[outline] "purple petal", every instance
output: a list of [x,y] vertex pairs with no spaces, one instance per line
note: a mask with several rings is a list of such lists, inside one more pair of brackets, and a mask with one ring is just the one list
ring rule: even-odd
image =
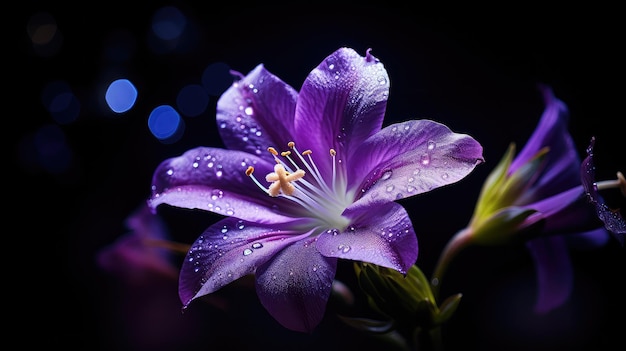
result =
[[362,196],[358,203],[390,201],[426,192],[436,188],[456,182],[468,175],[479,163],[483,162],[482,146],[470,136],[453,132],[446,126],[440,123],[428,120],[413,120],[388,126],[367,140],[360,146],[359,151],[347,162],[355,168],[350,172],[349,188],[357,188]]
[[573,188],[535,203],[525,206],[540,212],[541,216],[545,219],[545,225],[543,228],[544,235],[567,234],[586,231],[598,228],[598,223],[593,212],[593,208],[588,203],[585,198],[582,185]]
[[195,242],[186,256],[181,268],[179,282],[179,295],[185,307],[194,299],[213,292],[245,275],[255,273],[257,267],[269,260],[278,252],[285,247],[309,235],[304,234],[258,226],[259,225],[230,217],[218,222],[207,229]]
[[[361,56],[353,49],[341,48],[329,56],[309,74],[302,87],[296,109],[295,129],[300,140],[294,140],[304,149],[311,149],[315,155],[328,155],[329,149],[334,148],[342,158],[348,155],[366,139],[381,129],[389,91],[389,78],[383,65],[368,50],[365,57]],[[330,169],[330,158],[316,160],[323,174]]]
[[265,175],[273,170],[273,165],[257,157],[244,152],[214,148],[199,147],[188,151],[180,156],[163,161],[158,167],[154,173],[152,186],[153,194],[150,200],[151,207],[155,208],[162,203],[185,208],[195,208],[214,212],[222,215],[233,216],[260,223],[278,223],[293,220],[279,214],[272,210],[272,205],[288,208],[284,200],[270,197],[257,186],[244,172],[250,164],[256,168],[259,174]]
[[287,148],[287,143],[293,140],[293,120],[295,113],[295,107],[298,94],[295,90],[280,79],[266,70],[263,65],[259,65],[242,79],[231,86],[220,98],[217,104],[217,122],[220,134],[227,148],[244,151],[265,158],[272,163],[273,157],[266,149],[271,146],[278,149]]
[[514,159],[509,169],[510,175],[536,155],[538,151],[545,147],[549,148],[544,167],[540,176],[532,191],[534,199],[541,199],[558,193],[580,184],[578,172],[580,161],[574,143],[567,129],[569,118],[569,112],[566,105],[554,96],[552,90],[548,87],[541,87],[546,107],[536,128],[524,147]]
[[541,314],[546,313],[560,306],[569,298],[573,284],[573,273],[570,259],[564,236],[553,236],[548,238],[539,238],[527,242],[527,246],[532,256],[535,266],[538,282],[538,297],[535,306],[535,312]]
[[611,232],[621,245],[624,245],[626,230],[626,221],[621,215],[619,211],[611,210],[606,204],[603,198],[599,193],[595,179],[595,168],[593,160],[593,148],[595,144],[595,138],[592,138],[589,146],[587,149],[587,156],[583,161],[581,167],[581,173],[582,183],[589,201],[594,205],[596,212],[598,218],[603,222],[606,229]]
[[404,275],[417,258],[418,248],[416,236],[408,214],[402,206],[393,202],[388,202],[369,209],[347,209],[343,215],[351,219],[353,225],[341,233],[331,232],[322,233],[318,238],[316,244],[319,251],[326,256],[366,262],[398,270]]
[[336,271],[337,259],[321,256],[314,243],[303,240],[279,252],[271,261],[257,269],[256,284],[257,294],[262,304],[275,319],[285,327],[295,331],[312,332],[323,318]]

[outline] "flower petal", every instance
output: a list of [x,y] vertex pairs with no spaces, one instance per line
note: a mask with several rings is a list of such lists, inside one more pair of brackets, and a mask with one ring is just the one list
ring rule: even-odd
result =
[[[295,127],[299,140],[294,140],[305,149],[311,149],[314,154],[327,155],[329,149],[334,148],[342,158],[350,153],[351,145],[356,146],[381,129],[389,91],[389,78],[383,65],[368,50],[364,58],[351,48],[340,48],[329,56],[309,74],[302,86],[296,108]],[[331,164],[329,158],[315,160],[323,175],[327,173]],[[306,145],[303,141],[310,142]]]
[[584,195],[583,187],[579,185],[573,188],[532,204],[524,206],[538,211],[545,220],[545,224],[542,230],[544,235],[567,234],[581,232],[598,228],[598,222],[595,217],[592,206],[589,205]]
[[365,203],[395,200],[429,191],[435,188],[456,182],[468,175],[478,164],[483,163],[482,146],[469,135],[452,132],[446,125],[429,120],[413,120],[391,125],[368,139],[360,146],[359,151],[347,162],[355,167],[349,180],[349,187],[358,189],[357,195],[362,197],[356,203]]
[[530,252],[534,262],[538,281],[538,295],[535,307],[535,312],[541,314],[546,313],[560,306],[568,299],[572,289],[573,283],[573,271],[565,239],[563,236],[554,236],[552,237],[535,239],[527,242],[527,247]]
[[352,226],[342,232],[338,233],[333,231],[322,233],[318,238],[316,245],[319,251],[326,256],[361,261],[395,269],[405,274],[409,268],[417,260],[418,248],[417,239],[409,217],[405,209],[400,205],[394,202],[389,202],[377,206],[373,212],[371,207],[367,210],[362,208],[358,209],[347,209],[343,215],[351,219]]
[[231,86],[220,98],[217,104],[216,118],[220,134],[225,144],[229,149],[245,151],[251,154],[259,156],[273,162],[273,156],[267,152],[267,147],[286,148],[288,142],[293,140],[293,120],[296,102],[298,94],[295,90],[280,79],[266,70],[263,65],[259,65],[242,79]]
[[252,165],[262,174],[267,174],[273,170],[273,165],[257,157],[244,152],[214,148],[199,147],[188,151],[178,157],[171,158],[162,162],[155,171],[152,184],[152,196],[150,200],[150,205],[153,209],[162,203],[185,208],[195,208],[214,212],[222,215],[233,216],[260,223],[276,223],[285,222],[292,219],[279,214],[272,209],[272,205],[277,205],[282,208],[288,208],[288,205],[280,206],[285,200],[270,197],[257,186],[245,173],[248,166]]
[[542,86],[541,88],[546,106],[538,124],[530,138],[513,161],[509,169],[509,174],[513,173],[524,164],[533,158],[540,149],[547,146],[549,150],[542,173],[532,190],[532,199],[538,199],[545,198],[580,184],[579,173],[580,160],[573,141],[567,129],[569,120],[569,112],[566,105],[553,95],[553,91],[548,87]]
[[595,208],[597,216],[604,224],[605,228],[610,231],[623,247],[625,241],[626,227],[626,222],[619,211],[610,209],[601,195],[598,190],[595,178],[595,168],[593,158],[593,150],[595,143],[595,138],[592,138],[590,144],[587,149],[587,157],[582,161],[580,172],[581,172],[582,184],[589,202],[591,202]]
[[332,284],[336,271],[337,259],[325,257],[319,254],[314,243],[302,240],[301,242],[286,247],[281,251],[268,263],[259,267],[256,274],[256,285],[257,293],[262,304],[275,319],[285,327],[295,331],[310,332],[317,326],[324,316],[327,302],[331,292]]
[[297,235],[293,232],[259,226],[233,217],[228,217],[211,226],[196,240],[187,254],[181,268],[179,282],[179,295],[185,307],[194,299],[213,292],[245,275],[254,273],[257,267],[269,260],[279,251],[290,244],[307,236],[307,234]]

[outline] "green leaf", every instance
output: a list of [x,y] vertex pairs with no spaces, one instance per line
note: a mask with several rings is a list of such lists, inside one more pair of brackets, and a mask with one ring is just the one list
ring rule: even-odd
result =
[[457,309],[461,299],[462,294],[458,293],[449,297],[443,302],[439,308],[440,311],[436,319],[435,324],[442,324],[451,318],[451,317]]
[[536,210],[519,207],[508,207],[494,214],[478,226],[474,228],[474,232],[472,237],[474,242],[484,245],[494,245],[507,244],[516,240],[515,234],[521,231],[520,226],[528,217],[537,212]]

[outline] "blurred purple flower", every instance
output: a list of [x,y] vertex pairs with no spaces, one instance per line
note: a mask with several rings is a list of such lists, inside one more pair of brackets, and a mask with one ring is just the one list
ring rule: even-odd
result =
[[[232,72],[240,78],[219,98],[217,109],[217,125],[227,149],[200,147],[188,151],[159,165],[154,174],[150,204],[155,210],[160,204],[211,211],[227,217],[209,227],[190,248],[181,270],[179,294],[185,308],[196,298],[209,294],[248,274],[255,274],[257,294],[263,306],[279,323],[292,330],[310,332],[317,326],[324,314],[339,259],[362,261],[394,269],[404,274],[417,260],[418,246],[412,223],[404,208],[394,200],[423,193],[461,180],[483,161],[481,145],[468,135],[454,133],[445,125],[429,120],[413,120],[382,127],[389,91],[389,78],[383,64],[368,51],[364,58],[350,48],[341,48],[329,56],[309,74],[299,92],[259,65],[246,76]],[[280,153],[274,147],[287,149]]]
[[546,107],[536,128],[524,147],[513,160],[514,144],[509,150],[485,182],[473,216],[469,226],[453,238],[444,252],[434,276],[436,285],[451,258],[464,246],[470,243],[492,245],[522,240],[529,250],[534,262],[538,280],[538,297],[535,307],[536,312],[545,313],[559,306],[569,298],[573,283],[573,273],[569,253],[570,245],[596,247],[605,244],[610,238],[608,232],[602,226],[586,198],[580,175],[581,162],[572,139],[567,129],[569,116],[567,106],[555,97],[551,88],[543,86],[541,89]]
[[115,243],[102,249],[97,256],[98,265],[104,270],[118,275],[132,284],[142,285],[152,278],[178,280],[179,268],[172,263],[171,251],[158,244],[166,242],[168,238],[167,228],[158,215],[153,214],[149,206],[143,205],[127,218],[126,224],[130,231],[118,239]]

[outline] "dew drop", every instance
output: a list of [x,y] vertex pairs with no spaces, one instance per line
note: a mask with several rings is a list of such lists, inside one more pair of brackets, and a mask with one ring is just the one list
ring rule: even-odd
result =
[[226,211],[226,213],[229,217],[230,216],[234,215],[235,211],[231,208],[228,208]]
[[429,150],[431,150],[435,149],[436,145],[437,144],[433,141],[429,141],[427,144],[427,149]]
[[244,110],[244,112],[246,115],[251,116],[253,113],[253,108],[251,107],[246,107]]
[[228,231],[228,229],[225,225],[221,230],[222,233],[227,233]]
[[420,160],[421,164],[426,165],[428,165],[430,162],[430,156],[427,154],[425,154],[421,156]]
[[264,246],[261,243],[257,242],[252,244],[252,248],[257,249],[261,248]]
[[338,251],[339,249],[341,253],[346,253],[350,251],[351,249],[352,248],[348,245],[340,244],[338,247]]
[[389,179],[392,175],[392,170],[389,170],[385,171],[381,177],[382,180],[386,180]]
[[192,167],[194,168],[198,168],[199,164],[198,162],[193,162]]
[[393,186],[395,185],[390,185],[386,187],[386,191],[389,192],[393,191],[395,187]]
[[246,248],[245,250],[244,248],[243,255],[246,256],[247,256],[253,253],[253,250],[252,249]]
[[221,199],[223,196],[223,191],[216,189],[212,191],[211,199],[214,200]]
[[441,177],[443,178],[441,179],[448,179],[449,175],[447,173],[443,173]]
[[166,174],[170,176],[174,174],[174,171],[172,169],[168,169],[166,172]]

